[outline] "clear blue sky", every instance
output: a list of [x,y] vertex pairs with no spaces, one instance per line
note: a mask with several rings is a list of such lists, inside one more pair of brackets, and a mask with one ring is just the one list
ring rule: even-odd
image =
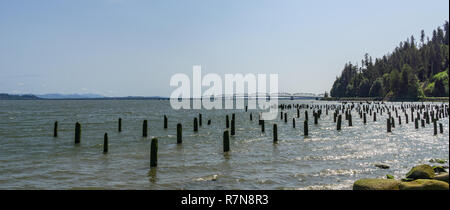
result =
[[279,73],[279,92],[306,92],[321,93],[329,91],[335,78],[341,71],[346,62],[359,63],[366,52],[376,58],[390,52],[402,41],[414,34],[418,40],[421,28],[428,34],[449,19],[449,0],[420,1],[416,0],[383,0],[371,1],[351,0],[347,1],[229,0],[162,0],[158,1],[130,0],[0,0],[0,92],[21,94],[26,93],[95,93],[110,96],[140,95],[145,96],[169,96],[173,89],[169,85],[169,78],[176,73],[192,73],[192,66],[198,64],[203,65],[203,73]]

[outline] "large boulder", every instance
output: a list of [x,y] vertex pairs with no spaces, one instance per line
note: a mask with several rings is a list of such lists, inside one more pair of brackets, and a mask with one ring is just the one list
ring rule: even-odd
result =
[[449,190],[449,184],[446,182],[441,181],[437,180],[427,179],[418,179],[411,182],[403,182],[399,185],[399,189],[402,190]]
[[432,167],[428,165],[424,164],[425,165],[419,165],[414,167],[406,174],[406,178],[415,179],[432,179],[435,175],[435,173]]
[[401,182],[396,180],[390,179],[360,179],[355,182],[353,186],[353,190],[399,190],[399,186]]
[[443,173],[448,172],[443,168],[445,167],[439,166],[433,166],[433,169],[435,173],[442,173],[445,172]]
[[449,173],[443,173],[436,175],[434,178],[434,180],[444,181],[448,183],[449,183]]

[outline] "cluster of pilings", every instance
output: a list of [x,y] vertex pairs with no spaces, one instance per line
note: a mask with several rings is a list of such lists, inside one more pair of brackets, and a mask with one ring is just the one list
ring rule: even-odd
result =
[[[448,118],[449,110],[448,104],[432,104],[402,103],[398,106],[392,105],[388,105],[383,102],[343,102],[340,104],[280,104],[278,107],[280,111],[280,120],[286,124],[288,124],[289,110],[296,109],[292,118],[292,128],[296,129],[296,119],[300,118],[300,113],[301,109],[305,109],[304,113],[303,134],[306,138],[309,134],[309,116],[308,111],[312,111],[313,115],[314,126],[318,126],[323,112],[327,115],[331,112],[333,113],[333,121],[336,125],[336,130],[341,132],[343,114],[349,128],[353,126],[353,118],[352,113],[356,112],[364,125],[368,124],[367,116],[372,117],[374,123],[377,121],[377,115],[381,116],[386,115],[386,129],[388,133],[392,133],[396,126],[397,121],[399,127],[403,122],[408,125],[410,121],[414,123],[415,129],[419,129],[419,122],[422,122],[420,127],[425,128],[428,124],[433,124],[433,135],[438,135],[438,125],[439,127],[439,133],[443,134],[443,123],[438,123],[440,119]],[[229,114],[225,116],[225,130],[223,133],[223,151],[226,153],[230,151],[230,136],[236,136],[236,120],[235,113],[232,113],[230,122]],[[150,167],[157,167],[158,138],[151,139],[150,158]],[[202,114],[200,113],[193,120],[193,132],[196,133],[202,125]],[[76,121],[75,128],[75,144],[81,144],[81,124]],[[177,144],[182,144],[183,140],[182,133],[182,124],[178,123],[176,127],[176,134]],[[278,143],[278,123],[273,123],[272,134],[273,132],[273,143]],[[261,133],[265,133],[265,121],[262,117],[262,113],[258,113],[258,124],[261,129]],[[148,121],[143,119],[142,128],[142,137],[148,137]],[[104,133],[103,153],[108,153],[108,134]],[[58,122],[54,122],[53,136],[58,138]],[[168,129],[168,118],[165,114],[163,117],[163,129]],[[122,132],[122,119],[118,118],[118,132]],[[253,113],[249,113],[249,120],[253,122]],[[206,124],[211,125],[211,119],[209,119]],[[244,112],[248,112],[247,105]],[[401,120],[404,115],[404,121]]]

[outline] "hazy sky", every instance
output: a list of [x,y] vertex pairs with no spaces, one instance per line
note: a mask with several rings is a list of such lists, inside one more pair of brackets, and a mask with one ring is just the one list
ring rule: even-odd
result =
[[235,0],[165,0],[156,1],[132,0],[0,0],[0,92],[20,94],[27,93],[95,93],[110,96],[140,95],[145,96],[169,96],[174,88],[169,86],[170,77],[176,73],[192,74],[192,65],[203,65],[203,74],[210,73],[279,73],[279,92],[306,92],[321,93],[329,91],[335,78],[341,71],[346,62],[359,63],[366,52],[375,58],[390,52],[402,41],[414,34],[418,40],[421,28],[430,36],[432,31],[449,19],[449,0],[420,1],[416,0],[339,1]]

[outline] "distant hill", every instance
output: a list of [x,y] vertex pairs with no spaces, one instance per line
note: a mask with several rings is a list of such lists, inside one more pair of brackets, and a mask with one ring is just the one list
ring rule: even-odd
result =
[[47,99],[81,99],[98,98],[104,98],[104,96],[96,94],[63,94],[53,93],[55,94],[50,94],[36,95],[40,98]]
[[34,95],[12,95],[4,93],[0,93],[0,100],[33,100],[40,99],[40,98]]

